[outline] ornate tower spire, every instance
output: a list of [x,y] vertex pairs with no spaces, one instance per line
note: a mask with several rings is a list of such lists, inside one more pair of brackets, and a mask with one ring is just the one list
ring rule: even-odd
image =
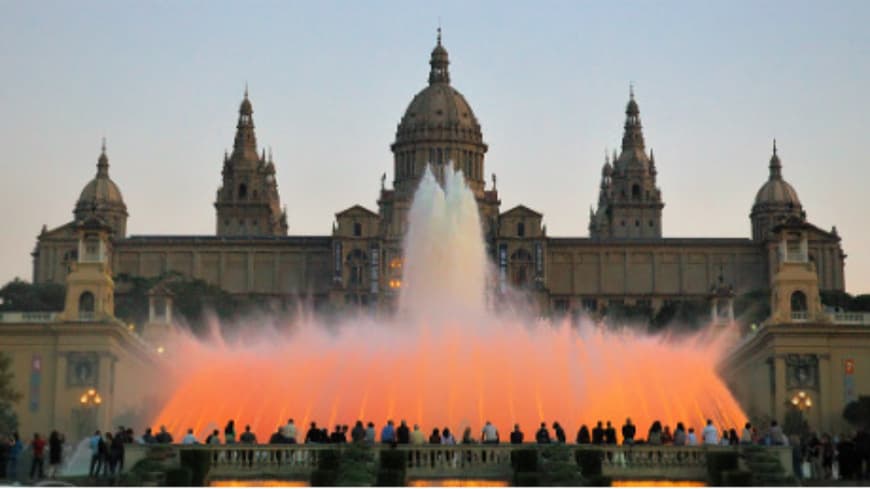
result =
[[450,81],[448,68],[449,62],[447,50],[442,46],[441,39],[441,29],[439,25],[437,32],[437,43],[431,54],[430,61],[430,67],[429,84],[444,83],[449,85]]
[[644,150],[644,140],[642,132],[642,127],[639,115],[639,108],[634,95],[633,85],[630,85],[630,99],[626,108],[626,121],[624,127],[624,134],[622,144],[622,150],[637,149]]
[[770,174],[769,179],[772,180],[777,179],[782,180],[782,165],[777,153],[776,139],[774,137],[773,144],[773,152],[769,164]]
[[234,143],[233,158],[242,158],[253,162],[257,161],[256,138],[254,130],[254,125],[252,117],[253,112],[252,105],[248,97],[248,89],[246,84],[244,96],[239,109],[239,117],[237,125],[237,130]]
[[106,138],[103,136],[101,148],[101,153],[98,159],[97,170],[97,178],[108,178],[109,174],[108,171],[109,167],[108,158],[106,152]]

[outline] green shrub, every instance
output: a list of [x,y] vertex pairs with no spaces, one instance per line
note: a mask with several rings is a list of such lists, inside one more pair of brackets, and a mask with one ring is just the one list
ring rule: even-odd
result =
[[575,453],[575,459],[582,475],[584,478],[589,479],[602,474],[602,465],[603,453],[597,450],[583,449],[577,449]]
[[406,482],[405,479],[405,470],[386,469],[382,469],[378,471],[375,483],[375,486],[388,486],[392,487],[399,486],[404,486]]
[[317,469],[311,472],[310,483],[312,487],[336,486],[337,472],[334,470]]
[[708,480],[711,486],[721,486],[723,482],[722,479],[722,473],[725,471],[732,471],[738,469],[738,453],[735,451],[708,451],[706,455],[707,462]]
[[538,469],[538,453],[537,449],[531,448],[523,448],[521,449],[516,449],[511,452],[511,460],[513,469],[517,472],[536,472]]
[[722,473],[722,485],[730,487],[748,487],[754,485],[753,481],[752,472],[741,470],[728,470],[723,472]]
[[522,471],[518,471],[514,473],[513,486],[528,487],[540,486],[540,474],[536,471],[532,471],[526,472]]
[[322,470],[331,470],[335,471],[339,468],[341,455],[338,449],[329,449],[327,450],[322,450],[318,451],[318,468]]
[[380,466],[382,469],[393,470],[399,470],[404,471],[407,466],[407,456],[406,452],[397,450],[385,449],[380,451]]
[[595,487],[608,487],[612,485],[612,478],[607,476],[600,475],[596,475],[591,477],[584,480],[584,486]]
[[166,486],[175,487],[192,487],[193,472],[188,467],[182,466],[183,467],[173,468],[166,471],[165,482]]
[[192,485],[199,487],[206,486],[205,481],[211,466],[211,452],[204,450],[180,450],[180,463],[182,467],[187,467],[192,472]]

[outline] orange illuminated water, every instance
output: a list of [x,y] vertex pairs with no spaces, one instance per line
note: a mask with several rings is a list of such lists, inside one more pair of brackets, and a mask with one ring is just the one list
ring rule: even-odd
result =
[[507,306],[487,306],[487,282],[499,284],[499,275],[488,271],[474,198],[457,176],[446,175],[443,190],[427,172],[411,209],[402,294],[397,315],[386,320],[357,315],[328,328],[313,318],[297,318],[267,329],[254,319],[242,325],[244,341],[181,339],[167,349],[176,366],[174,377],[165,379],[165,385],[175,391],[152,424],[165,425],[178,438],[190,427],[199,437],[235,419],[238,434],[249,423],[261,442],[267,441],[278,425],[293,417],[302,437],[312,420],[323,426],[373,421],[379,430],[388,419],[420,425],[428,433],[434,428],[449,427],[458,439],[467,425],[478,439],[484,422],[492,420],[506,441],[514,423],[519,423],[530,441],[541,421],[561,423],[572,442],[580,425],[611,420],[618,428],[631,416],[642,439],[654,419],[674,428],[678,420],[699,432],[710,417],[720,429],[742,426],[746,417],[713,368],[729,344],[727,331],[706,332],[683,338],[652,337],[629,329],[610,332],[587,321],[578,326],[537,320]]

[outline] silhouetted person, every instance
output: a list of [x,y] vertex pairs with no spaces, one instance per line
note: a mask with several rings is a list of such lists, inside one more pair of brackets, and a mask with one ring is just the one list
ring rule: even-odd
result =
[[55,430],[51,432],[49,439],[49,478],[54,478],[62,463],[63,446],[64,442],[64,436]]
[[402,420],[399,427],[396,430],[396,440],[398,444],[409,444],[410,440],[410,430],[407,425],[405,420]]
[[[240,436],[239,440],[241,444],[250,445],[255,445],[257,442],[256,436],[251,430],[249,425],[246,425],[245,430]],[[247,462],[249,466],[252,466],[253,458],[253,450],[246,450],[244,453],[244,458]]]
[[678,422],[676,428],[674,432],[673,441],[674,446],[683,446],[687,444],[687,435],[684,426],[682,422]]
[[434,428],[428,440],[430,444],[441,444],[441,436],[438,428]]
[[536,443],[541,444],[548,444],[551,442],[549,433],[547,429],[546,424],[542,422],[539,429],[536,433],[535,440],[536,438]]
[[167,431],[165,426],[161,426],[160,431],[155,437],[155,442],[162,444],[169,444],[173,442],[172,435]]
[[236,437],[236,433],[234,424],[234,420],[230,419],[224,429],[224,438],[227,445],[235,444],[237,440]]
[[365,428],[362,422],[358,420],[355,425],[351,433],[351,438],[354,443],[360,443],[365,440],[366,432]]
[[598,445],[602,444],[604,441],[605,432],[602,426],[602,422],[598,420],[596,427],[592,431],[592,443]]
[[558,443],[562,444],[566,444],[566,434],[561,426],[558,422],[554,422],[553,427],[556,439]]
[[32,455],[32,460],[30,474],[30,479],[35,480],[37,475],[41,479],[45,477],[44,472],[44,459],[46,443],[40,436],[38,433],[35,433],[31,443]]
[[519,424],[515,424],[513,430],[510,435],[510,440],[511,444],[522,444],[524,440],[524,434],[520,429]]
[[590,432],[585,424],[580,427],[577,434],[576,441],[577,444],[589,444],[591,441],[590,436]]
[[630,418],[627,418],[625,423],[622,427],[621,430],[623,438],[623,444],[630,445],[634,443],[636,432],[636,427],[632,423]]
[[610,421],[607,421],[606,428],[604,432],[604,444],[616,444],[617,442],[616,430],[612,425]]
[[385,444],[392,444],[396,442],[396,431],[392,420],[388,420],[387,424],[384,427],[381,432],[381,442]]
[[442,434],[441,443],[445,445],[455,445],[456,441],[448,427],[443,427]]
[[89,440],[89,446],[91,450],[91,459],[89,473],[90,477],[98,476],[100,472],[101,466],[100,448],[99,446],[102,441],[102,437],[101,433],[98,429]]
[[306,434],[305,441],[306,444],[313,443],[320,443],[320,431],[317,427],[315,422],[311,422],[310,427]]
[[109,456],[110,458],[109,464],[112,475],[119,474],[123,471],[125,454],[124,442],[125,438],[123,432],[118,432],[113,438],[110,444],[109,450],[110,450]]
[[661,424],[657,419],[651,426],[648,432],[647,443],[651,445],[662,445],[662,429]]
[[321,429],[319,438],[321,442],[326,443],[330,443],[331,439],[330,435],[327,428],[325,427]]

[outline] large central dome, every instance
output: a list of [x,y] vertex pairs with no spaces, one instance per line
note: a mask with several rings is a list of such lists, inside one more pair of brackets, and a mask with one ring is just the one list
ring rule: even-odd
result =
[[391,148],[394,152],[395,170],[394,188],[401,194],[409,194],[413,192],[427,164],[431,164],[436,174],[442,171],[451,162],[454,169],[462,170],[469,185],[475,193],[482,193],[484,185],[483,157],[487,149],[482,137],[481,128],[473,111],[463,95],[450,85],[448,53],[442,44],[439,30],[438,42],[431,54],[430,63],[429,84],[413,98],[397,127],[396,138]]

